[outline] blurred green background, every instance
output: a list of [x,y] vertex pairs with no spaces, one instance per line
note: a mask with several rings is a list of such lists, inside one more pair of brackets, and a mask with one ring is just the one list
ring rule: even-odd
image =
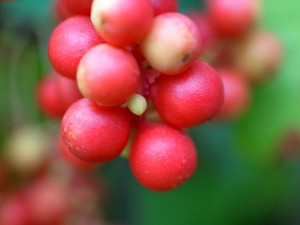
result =
[[[275,33],[284,45],[284,59],[282,65],[275,78],[265,85],[255,88],[250,111],[240,120],[229,123],[217,123],[211,122],[192,129],[190,132],[198,148],[200,164],[194,177],[179,189],[168,193],[156,193],[145,189],[136,182],[129,169],[127,160],[117,159],[98,170],[104,170],[111,187],[111,200],[107,212],[111,220],[133,225],[240,225],[285,225],[300,224],[300,137],[299,133],[300,127],[300,68],[299,64],[300,52],[300,2],[296,0],[282,1],[264,0],[261,25]],[[55,21],[51,15],[51,0],[18,0],[0,4],[0,146],[2,145],[7,133],[14,127],[26,123],[47,123],[38,110],[35,103],[35,87],[38,81],[50,68],[47,56],[47,47],[48,39],[55,25]],[[180,5],[181,11],[202,8],[204,3],[199,0],[181,0]]]

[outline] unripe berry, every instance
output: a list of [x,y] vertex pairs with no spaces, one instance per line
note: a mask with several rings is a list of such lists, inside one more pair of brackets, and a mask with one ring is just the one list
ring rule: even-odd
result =
[[139,129],[136,136],[133,141],[129,160],[131,169],[134,175],[139,182],[146,187],[155,191],[168,191],[177,188],[193,175],[197,165],[197,153],[194,145],[191,139],[186,134],[181,131],[166,125],[157,124],[155,125],[147,125]]
[[197,60],[188,70],[175,76],[160,76],[157,80],[153,87],[152,94],[152,99],[155,106],[162,119],[170,125],[178,127],[187,127],[194,126],[214,117],[219,111],[223,103],[224,93],[222,81],[215,70],[207,64]]
[[150,27],[153,20],[153,10],[149,0],[94,0],[92,7],[91,19],[95,28],[99,34],[103,37],[105,41],[114,45],[125,46],[135,44],[143,39],[148,31]]
[[136,61],[130,52],[107,44],[101,44],[91,49],[81,60],[78,68],[77,79],[78,86],[82,94],[87,98],[101,105],[108,106],[116,106],[125,103],[136,91],[138,86],[140,73],[139,68]]
[[76,16],[68,19],[60,23],[56,28],[52,34],[49,43],[48,51],[49,57],[50,62],[56,71],[60,74],[69,78],[76,79],[76,75],[77,69],[79,62],[84,54],[90,49],[94,46],[103,42],[103,41],[94,29],[92,24],[89,18],[84,16]]
[[131,121],[128,111],[119,107],[103,107],[96,104],[87,99],[81,99],[73,104],[68,110],[62,120],[61,131],[62,137],[66,145],[75,156],[83,160],[97,162],[103,162],[111,160],[119,156],[121,152],[127,144],[130,135]]
[[198,58],[202,48],[202,38],[197,27],[191,19],[180,13],[166,13],[156,16],[149,32],[145,38],[141,43],[141,51],[146,59],[153,68],[164,74],[171,75],[177,74],[185,70]]
[[37,90],[37,102],[40,109],[43,113],[50,117],[58,117],[58,118],[62,117],[67,109],[76,101],[82,97],[80,92],[75,81],[61,76],[53,71],[50,75],[43,78],[38,85]]
[[243,75],[238,72],[231,69],[223,69],[225,68],[217,70],[223,82],[224,88],[224,102],[222,107],[218,115],[218,117],[225,119],[232,119],[242,115],[245,112],[249,105],[251,93],[250,87],[247,81]]
[[270,75],[276,71],[280,64],[283,52],[281,43],[275,35],[267,31],[257,31],[247,37],[239,43],[238,43],[234,53],[234,63],[236,67],[244,74],[247,79],[253,83],[262,83],[266,81],[270,76]]

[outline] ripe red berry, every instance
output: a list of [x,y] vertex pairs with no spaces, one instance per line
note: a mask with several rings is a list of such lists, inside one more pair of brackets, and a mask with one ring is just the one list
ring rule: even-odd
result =
[[107,1],[99,0],[94,0],[92,7],[91,19],[95,28],[104,39],[105,41],[114,45],[125,46],[135,44],[143,39],[148,31],[151,25],[153,18],[153,10],[149,0],[111,0]]
[[76,16],[68,19],[60,23],[56,28],[52,34],[49,43],[48,52],[50,61],[55,70],[60,74],[69,78],[76,79],[76,74],[78,65],[80,60],[85,53],[94,46],[103,42],[103,41],[94,29],[92,24],[89,18],[84,16]]
[[71,165],[75,167],[76,168],[87,170],[94,168],[96,165],[95,163],[83,160],[77,157],[73,154],[71,153],[69,149],[65,144],[60,134],[59,136],[57,146],[59,152],[61,157],[64,157],[62,158]]
[[243,35],[251,26],[259,16],[260,10],[259,0],[209,0],[208,3],[208,10],[209,16],[216,30],[221,36],[230,37],[237,37]]
[[73,13],[70,11],[65,2],[65,0],[55,0],[53,4],[53,12],[56,17],[57,17],[57,19],[61,21],[73,16]]
[[111,160],[118,156],[126,145],[129,139],[131,124],[131,119],[128,111],[119,107],[103,107],[96,104],[87,99],[81,99],[73,104],[68,110],[64,116],[62,121],[61,130],[62,137],[66,145],[75,156],[83,160],[97,162],[103,162]]
[[235,118],[243,114],[249,105],[250,99],[251,94],[249,85],[245,78],[238,72],[231,69],[221,69],[217,71],[223,81],[224,89],[224,103],[218,115],[218,117],[226,119],[230,119]]
[[188,127],[196,125],[214,117],[219,111],[223,103],[224,94],[222,81],[215,70],[207,64],[197,60],[187,71],[172,77],[166,76],[160,76],[157,80],[153,87],[152,94],[152,99],[155,106],[162,119],[169,124],[178,127]]
[[197,165],[197,153],[194,145],[191,139],[186,134],[181,131],[166,125],[158,124],[154,125],[147,125],[139,129],[136,136],[133,141],[129,159],[132,172],[138,181],[147,188],[157,191],[168,191],[177,188],[193,175]]
[[149,32],[145,38],[141,43],[141,51],[146,59],[153,68],[164,74],[173,75],[184,71],[199,57],[202,47],[202,38],[197,27],[193,21],[184,15],[179,13],[166,13],[156,16]]
[[78,86],[82,94],[87,98],[101,105],[108,106],[116,106],[124,103],[136,92],[139,82],[139,78],[140,74],[138,64],[130,52],[107,44],[101,44],[91,49],[81,60],[78,68],[77,79]]
[[178,10],[178,4],[177,0],[150,0],[151,3],[154,11],[154,15],[156,16],[163,13],[172,12],[177,12]]
[[37,90],[37,97],[38,105],[41,111],[45,114],[50,117],[58,117],[58,118],[62,117],[67,109],[76,101],[82,97],[80,92],[75,81],[61,76],[57,74],[54,70],[52,73],[42,79],[38,85]]

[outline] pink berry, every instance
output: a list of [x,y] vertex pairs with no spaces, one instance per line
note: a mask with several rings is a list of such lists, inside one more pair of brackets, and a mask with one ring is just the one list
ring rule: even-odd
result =
[[91,19],[95,28],[104,39],[105,41],[114,45],[125,46],[135,44],[143,39],[148,31],[150,27],[153,20],[153,10],[149,0],[111,0],[107,1],[99,0],[94,0],[92,7]]
[[222,79],[224,87],[224,103],[218,115],[218,117],[225,119],[232,119],[237,117],[241,115],[245,112],[249,105],[251,93],[249,84],[243,76],[243,75],[238,72],[231,69],[219,69],[218,72]]
[[84,16],[76,16],[68,19],[60,23],[56,28],[52,34],[49,43],[48,52],[50,61],[55,70],[60,74],[69,78],[76,79],[76,75],[77,69],[79,62],[84,54],[90,49],[94,46],[103,42],[103,41],[94,29],[92,24],[89,18]]
[[139,78],[140,74],[138,64],[130,52],[107,44],[101,44],[91,49],[81,60],[78,68],[77,79],[78,86],[82,94],[87,98],[101,105],[108,106],[116,106],[124,103],[136,92],[139,82]]
[[133,141],[129,160],[131,169],[134,175],[139,182],[146,187],[155,191],[168,191],[177,188],[193,175],[197,165],[197,153],[194,145],[191,139],[186,134],[181,131],[166,125],[158,124],[153,125],[147,125],[139,129],[136,136]]
[[82,97],[80,92],[75,81],[61,76],[57,74],[54,70],[53,72],[47,76],[42,79],[38,85],[37,90],[37,98],[39,107],[43,113],[50,117],[56,117],[61,118],[64,114],[67,109],[76,101]]
[[146,59],[153,68],[164,74],[171,75],[177,74],[185,70],[199,57],[202,47],[202,38],[197,27],[193,21],[184,15],[179,13],[166,13],[156,16],[149,32],[145,38],[141,43],[141,51]]
[[68,110],[62,120],[61,131],[62,137],[67,147],[69,148],[71,153],[82,160],[96,162],[103,162],[111,160],[119,156],[129,140],[131,124],[131,119],[128,112],[126,110],[119,107],[103,107],[96,104],[87,99],[81,99],[73,104]]
[[224,93],[222,81],[215,70],[207,64],[197,60],[187,71],[172,77],[166,76],[160,76],[157,80],[153,87],[152,94],[152,100],[159,114],[164,121],[173,126],[180,127],[187,127],[194,126],[212,118],[218,113],[223,103]]

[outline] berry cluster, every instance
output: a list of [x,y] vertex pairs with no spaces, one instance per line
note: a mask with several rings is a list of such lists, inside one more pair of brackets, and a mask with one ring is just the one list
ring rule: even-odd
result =
[[88,170],[82,170],[89,167],[88,162],[71,161],[72,165],[65,163],[58,154],[57,147],[64,153],[64,148],[60,143],[56,146],[52,145],[57,137],[45,132],[41,127],[23,126],[8,134],[0,156],[0,225],[51,225],[56,224],[65,225],[76,224],[80,225],[95,224],[102,224],[104,219],[99,213],[102,209],[107,193],[105,184],[99,176],[96,183],[93,177]]
[[[42,109],[50,107],[49,114],[62,116],[62,108],[67,109],[62,119],[61,130],[62,139],[72,156],[79,160],[93,164],[106,162],[114,159],[120,155],[124,149],[129,149],[129,161],[133,174],[142,185],[156,191],[164,191],[171,190],[179,186],[192,176],[197,166],[197,154],[193,141],[182,129],[201,124],[217,116],[221,118],[234,118],[242,113],[248,105],[250,93],[249,84],[250,77],[257,78],[274,70],[281,55],[279,42],[274,38],[256,37],[259,33],[250,31],[259,15],[260,9],[258,0],[207,0],[207,12],[193,12],[188,16],[177,12],[178,5],[176,0],[111,0],[75,1],[56,0],[57,15],[63,20],[53,32],[49,42],[49,58],[52,65],[59,74],[72,80],[74,88],[67,93],[56,84],[42,85],[50,87],[39,90]],[[58,107],[44,104],[45,99],[54,97],[45,90],[58,90],[56,97],[60,95]],[[84,98],[74,102],[78,98],[77,87]],[[69,104],[70,95],[73,95],[74,104]],[[198,58],[215,65],[216,69]],[[269,48],[275,54],[270,55]]]

